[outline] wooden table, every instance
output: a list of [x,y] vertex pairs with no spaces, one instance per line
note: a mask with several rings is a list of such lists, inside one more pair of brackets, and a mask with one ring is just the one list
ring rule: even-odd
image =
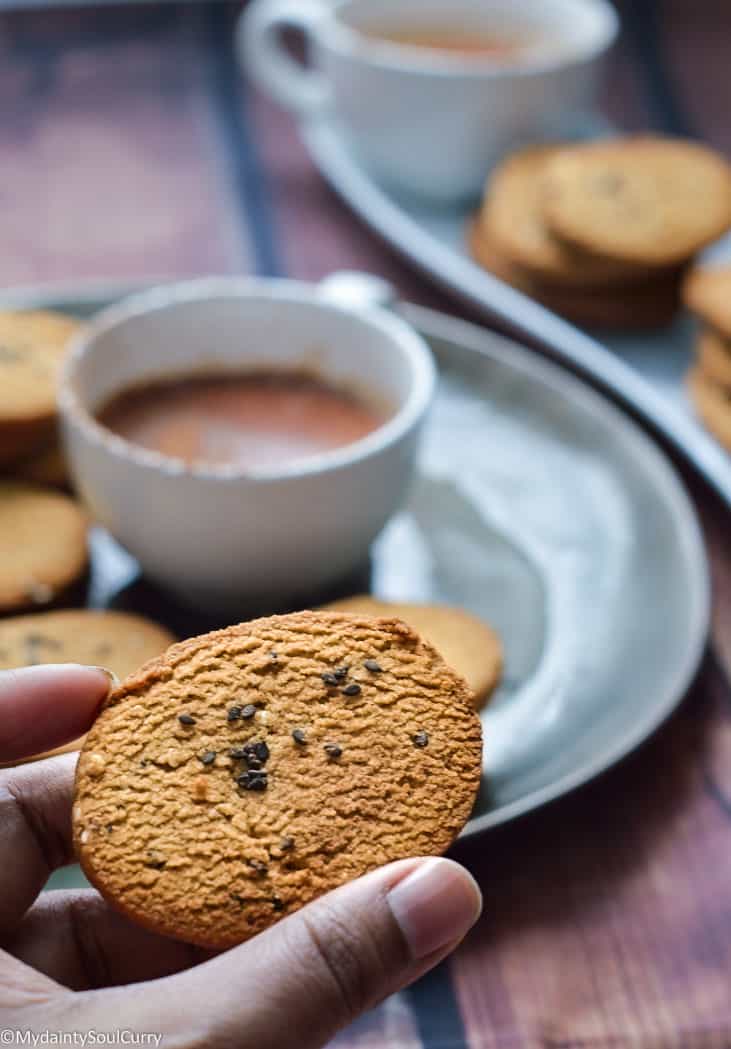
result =
[[[486,915],[453,959],[409,992],[390,1000],[337,1040],[338,1046],[449,1049],[578,1049],[701,1049],[731,1046],[731,620],[731,557],[728,516],[710,493],[697,484],[691,487],[706,530],[715,584],[714,638],[699,680],[677,714],[642,751],[583,791],[458,851],[482,882]],[[408,272],[354,220],[323,185],[299,145],[292,123],[240,81],[230,41],[237,5],[210,2],[197,6],[169,4],[0,15],[0,281],[6,285],[105,278],[179,277],[206,272],[253,272],[315,279],[336,267],[365,268],[388,276],[408,298],[455,312],[458,308]],[[731,119],[728,115],[728,68],[731,40],[731,4],[726,0],[629,0],[622,6],[626,32],[606,88],[606,109],[621,126],[701,135],[731,153]]]

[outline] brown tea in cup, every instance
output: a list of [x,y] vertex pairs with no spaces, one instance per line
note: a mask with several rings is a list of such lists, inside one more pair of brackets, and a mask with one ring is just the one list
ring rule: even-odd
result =
[[358,441],[379,427],[388,416],[362,398],[303,371],[201,374],[166,378],[122,391],[102,405],[95,416],[104,427],[135,445],[190,464],[231,465],[243,468],[275,469]]

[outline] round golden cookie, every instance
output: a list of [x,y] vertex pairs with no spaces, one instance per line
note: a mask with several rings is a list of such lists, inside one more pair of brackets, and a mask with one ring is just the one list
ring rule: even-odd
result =
[[67,496],[43,487],[12,481],[0,482],[0,613],[7,613],[50,604],[83,575],[87,565],[87,519],[81,507]]
[[731,451],[731,394],[722,387],[706,377],[696,366],[688,375],[688,387],[691,398],[697,413],[704,425],[711,433],[727,450]]
[[324,606],[331,610],[373,616],[394,616],[404,621],[439,651],[445,661],[463,676],[473,691],[475,705],[478,709],[484,706],[499,683],[503,667],[503,652],[500,640],[493,630],[484,621],[462,609],[448,606],[385,601],[363,593]]
[[105,897],[126,915],[153,930],[208,948],[225,948],[245,940],[325,892],[380,865],[399,858],[444,852],[470,816],[481,775],[481,730],[466,683],[429,646],[401,622],[317,612],[304,612],[252,621],[175,645],[162,657],[148,664],[112,693],[87,737],[78,765],[73,816],[74,841],[84,873]]
[[688,141],[648,136],[598,142],[560,151],[545,166],[544,217],[551,232],[576,247],[608,259],[641,265],[664,266],[680,265],[731,227],[731,169],[723,157],[707,147]]
[[69,341],[79,328],[79,322],[63,314],[40,311],[25,312],[0,310],[0,463],[6,464],[34,452],[38,447],[53,437],[56,417],[56,391],[58,372]]
[[[162,653],[176,640],[171,633],[158,624],[139,616],[115,611],[63,610],[0,619],[0,670],[46,663],[72,663],[103,666],[121,678],[126,677],[150,659]],[[80,748],[83,739],[78,739],[52,751],[24,759],[31,760]]]
[[699,267],[691,271],[684,284],[683,295],[686,306],[702,320],[727,339],[731,339],[731,266]]
[[524,269],[506,259],[486,237],[482,229],[473,226],[470,232],[469,249],[476,262],[495,276],[580,327],[611,329],[650,330],[666,326],[673,320],[679,306],[680,270],[674,270],[659,278],[621,287],[616,286],[593,289],[570,289],[542,283]]
[[731,340],[725,340],[712,329],[706,329],[699,334],[696,349],[698,363],[700,370],[704,377],[725,388],[731,390]]
[[485,236],[506,259],[524,269],[535,278],[549,284],[578,288],[627,283],[633,279],[647,274],[647,268],[600,258],[558,240],[547,227],[543,214],[544,181],[547,162],[560,152],[560,147],[540,146],[523,149],[513,154],[494,171],[486,188],[484,201],[477,221]]
[[67,488],[71,485],[66,461],[60,443],[57,441],[45,447],[31,456],[13,464],[11,468],[13,476],[29,482],[60,488]]

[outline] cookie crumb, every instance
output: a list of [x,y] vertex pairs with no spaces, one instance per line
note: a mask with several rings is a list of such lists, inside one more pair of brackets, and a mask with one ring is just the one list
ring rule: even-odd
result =
[[86,758],[86,767],[88,774],[94,778],[98,778],[104,773],[106,766],[105,760],[101,754],[93,752]]

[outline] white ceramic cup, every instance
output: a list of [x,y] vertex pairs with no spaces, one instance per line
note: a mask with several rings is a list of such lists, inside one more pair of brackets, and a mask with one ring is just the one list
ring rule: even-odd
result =
[[[427,344],[411,327],[383,308],[355,311],[333,303],[316,287],[292,281],[214,278],[158,288],[135,296],[97,315],[75,341],[63,370],[60,392],[62,430],[74,479],[93,516],[137,558],[146,575],[187,600],[214,611],[242,611],[258,605],[283,606],[343,576],[362,563],[375,536],[404,500],[414,468],[419,434],[433,394],[436,370]],[[290,369],[305,365],[334,384],[366,390],[393,409],[386,423],[358,442],[272,470],[247,470],[230,466],[192,467],[127,442],[98,423],[93,414],[112,394],[160,376],[205,370]]]
[[[386,181],[421,197],[453,202],[478,195],[491,166],[515,145],[569,135],[593,109],[602,61],[618,30],[618,18],[609,0],[329,0],[254,0],[242,16],[239,32],[240,53],[246,69],[267,93],[306,120],[323,115],[335,117],[365,164]],[[538,42],[521,57],[503,62],[405,46],[366,36],[368,32],[409,28],[484,33]],[[292,26],[305,34],[311,66],[307,70],[288,54],[282,40],[282,30]]]

